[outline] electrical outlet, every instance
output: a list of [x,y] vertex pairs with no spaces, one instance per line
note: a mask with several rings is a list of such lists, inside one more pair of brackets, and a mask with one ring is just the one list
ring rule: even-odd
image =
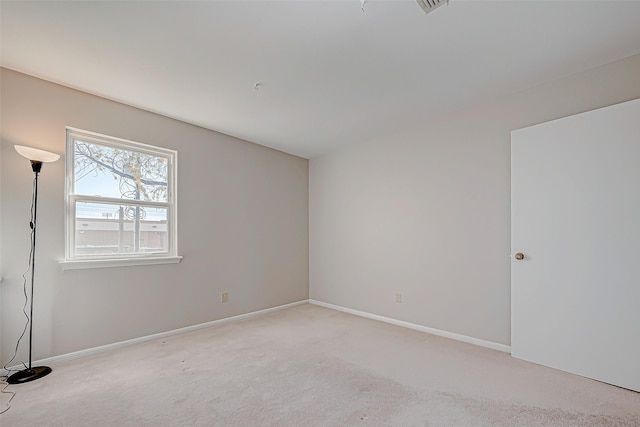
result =
[[396,303],[402,303],[402,299],[403,299],[402,293],[396,293]]
[[222,292],[221,295],[221,302],[223,303],[228,302],[228,292]]

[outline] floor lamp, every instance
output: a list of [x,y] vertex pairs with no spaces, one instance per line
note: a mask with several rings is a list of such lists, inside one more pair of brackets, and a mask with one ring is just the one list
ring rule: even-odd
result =
[[33,325],[33,307],[35,264],[36,235],[37,215],[38,177],[44,162],[53,162],[59,159],[61,155],[25,146],[15,145],[16,151],[22,156],[30,160],[33,171],[35,175],[33,190],[33,205],[32,218],[30,225],[32,230],[31,237],[31,255],[30,260],[31,282],[30,305],[29,328],[29,361],[28,368],[19,371],[11,375],[6,381],[10,384],[19,384],[35,380],[51,373],[51,368],[46,366],[32,367],[32,347]]

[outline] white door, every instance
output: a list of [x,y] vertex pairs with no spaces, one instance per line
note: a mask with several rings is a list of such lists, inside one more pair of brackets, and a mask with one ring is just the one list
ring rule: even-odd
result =
[[[640,99],[518,130],[512,132],[512,252],[511,256],[512,326],[512,356],[640,392]],[[517,252],[523,254],[523,260],[516,259]]]

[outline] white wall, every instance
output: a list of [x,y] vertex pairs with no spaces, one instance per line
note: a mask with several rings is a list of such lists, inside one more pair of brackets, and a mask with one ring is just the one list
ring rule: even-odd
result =
[[[185,257],[180,264],[152,266],[61,271],[58,262],[64,255],[64,160],[44,165],[39,182],[38,230],[34,332],[34,359],[44,358],[307,299],[308,295],[308,160],[300,158],[34,78],[1,68],[1,140],[2,144],[1,181],[2,264],[5,279],[1,284],[2,363],[8,361],[23,324],[21,275],[27,267],[29,244],[29,206],[33,175],[28,161],[18,155],[12,147],[16,143],[65,154],[65,125],[178,150],[179,253]],[[229,303],[219,303],[221,291],[229,291]],[[20,356],[25,359],[27,346],[23,344]]]
[[[310,298],[325,302],[506,345],[510,344],[510,133],[515,129],[640,97],[640,54],[626,59],[498,100],[444,116],[430,119],[392,135],[381,135],[376,139],[310,161]],[[404,293],[404,303],[395,303],[395,293]]]

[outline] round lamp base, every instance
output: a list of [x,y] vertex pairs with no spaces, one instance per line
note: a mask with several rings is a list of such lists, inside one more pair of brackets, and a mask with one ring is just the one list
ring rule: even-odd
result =
[[8,384],[19,384],[29,382],[38,379],[47,375],[53,371],[50,367],[43,366],[41,367],[34,367],[30,369],[25,369],[17,372],[11,375],[7,380]]

